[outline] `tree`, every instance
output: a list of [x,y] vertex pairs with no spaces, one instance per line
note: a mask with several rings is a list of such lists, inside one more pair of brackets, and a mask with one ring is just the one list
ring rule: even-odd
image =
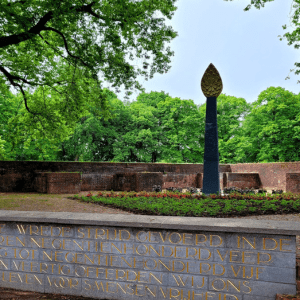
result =
[[[167,72],[170,68],[171,57],[174,53],[165,45],[176,37],[177,33],[169,26],[165,25],[164,18],[171,19],[176,9],[174,5],[176,0],[110,0],[102,1],[96,0],[89,3],[85,0],[67,0],[63,1],[51,0],[40,1],[32,0],[10,2],[3,0],[0,5],[0,88],[0,92],[4,93],[3,85],[8,85],[19,90],[23,98],[26,111],[32,115],[30,125],[39,123],[35,129],[43,132],[41,135],[54,137],[52,133],[56,133],[61,141],[70,134],[72,126],[67,129],[61,124],[77,121],[76,117],[83,115],[86,111],[85,103],[91,101],[88,97],[84,100],[86,88],[85,80],[92,84],[96,89],[91,93],[96,99],[102,110],[102,114],[108,119],[106,100],[103,94],[102,81],[110,82],[115,89],[123,86],[129,95],[133,89],[144,90],[137,80],[138,75],[151,79],[154,74]],[[140,62],[129,62],[138,57]],[[47,107],[45,102],[51,102],[52,106]],[[52,103],[48,97],[49,95],[55,99]],[[30,93],[36,88],[34,95]],[[43,109],[38,108],[44,103]]]
[[236,157],[239,162],[284,162],[299,161],[300,135],[300,94],[296,95],[280,87],[270,87],[259,94],[258,100],[252,103],[252,111],[246,116],[241,129],[241,135],[232,140],[236,146]]
[[[292,44],[297,42],[300,41],[299,28],[300,3],[299,0],[294,0],[298,3],[293,2],[295,1],[293,0],[292,4],[294,4],[292,8],[296,8],[292,17],[293,18],[292,22],[297,28],[291,33],[286,33],[282,36],[287,39],[288,43],[288,45],[292,45]],[[251,0],[251,4],[250,4],[243,10],[246,11],[250,10],[251,6],[254,5],[256,9],[260,9],[260,7],[264,7],[265,2],[272,2],[275,0]],[[299,49],[300,45],[300,44],[295,44],[294,47],[295,49]],[[296,75],[300,74],[300,70],[296,70],[295,73]],[[293,64],[297,67],[300,67],[300,63]],[[286,30],[287,26],[283,24],[283,29]],[[291,78],[288,75],[285,79],[286,80]],[[280,35],[277,37],[280,37],[280,41],[282,41],[282,37]],[[290,72],[294,71],[296,69],[291,69]],[[232,0],[223,0],[226,1],[234,1]],[[300,83],[300,80],[298,80],[297,83]]]

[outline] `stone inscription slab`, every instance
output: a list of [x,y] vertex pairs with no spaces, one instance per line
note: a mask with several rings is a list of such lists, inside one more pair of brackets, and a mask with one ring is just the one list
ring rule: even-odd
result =
[[296,236],[193,231],[165,230],[142,228],[62,225],[19,223],[7,222],[0,225],[0,286],[33,291],[84,296],[100,299],[135,299],[226,300],[260,300],[275,299],[276,294],[296,294]]

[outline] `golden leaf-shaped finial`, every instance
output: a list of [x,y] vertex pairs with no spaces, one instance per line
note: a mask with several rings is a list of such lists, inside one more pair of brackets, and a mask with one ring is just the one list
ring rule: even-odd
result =
[[223,87],[222,80],[220,75],[218,71],[212,63],[211,63],[206,70],[202,78],[201,83],[201,87],[202,91],[207,98],[210,97],[217,97],[221,94]]

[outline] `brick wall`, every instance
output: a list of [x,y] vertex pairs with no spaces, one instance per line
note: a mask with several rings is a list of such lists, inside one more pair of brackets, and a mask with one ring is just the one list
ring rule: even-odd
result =
[[[113,190],[117,183],[115,174],[133,173],[152,172],[150,173],[160,172],[163,177],[163,189],[171,186],[182,187],[192,186],[198,188],[202,187],[203,175],[203,164],[177,164],[143,163],[114,163],[92,162],[58,162],[36,161],[0,161],[0,192],[36,192],[36,186],[35,182],[37,177],[40,172],[82,172],[81,179],[81,191],[96,190]],[[252,175],[248,176],[252,184],[268,190],[275,189],[281,189],[286,192],[287,188],[293,187],[293,192],[298,192],[294,189],[300,190],[300,184],[295,186],[296,179],[295,175],[289,176],[290,173],[296,174],[300,172],[300,162],[291,162],[289,163],[261,163],[239,164],[220,164],[220,185],[222,190],[226,186],[232,186],[231,177],[236,179],[236,176],[231,176],[224,177],[225,173],[258,173],[260,177],[255,179]],[[247,181],[247,175],[243,176],[239,176],[239,180],[234,181],[246,187]],[[147,177],[143,176],[138,181],[141,187],[145,187],[145,181]]]

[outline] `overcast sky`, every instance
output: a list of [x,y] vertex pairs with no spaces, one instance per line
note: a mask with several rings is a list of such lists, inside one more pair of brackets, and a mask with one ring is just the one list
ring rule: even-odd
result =
[[[292,32],[295,28],[291,21],[292,14],[295,10],[292,6],[292,0],[276,0],[272,2],[267,2],[263,8],[257,10],[254,6],[248,11],[243,10],[252,2],[248,0],[236,0],[232,1],[216,0],[178,0],[177,4],[178,8],[170,23],[179,36],[169,44],[176,55],[172,58],[171,68],[167,74],[156,74],[153,79],[146,81],[142,80],[146,92],[157,91],[164,91],[172,97],[178,97],[185,100],[192,99],[196,105],[205,103],[206,99],[201,90],[200,85],[201,78],[209,64],[213,63],[220,73],[223,83],[223,94],[243,98],[249,103],[255,102],[261,92],[271,86],[284,88],[296,94],[300,93],[300,86],[297,82],[300,76],[289,71],[295,68],[294,62],[300,62],[300,50],[288,45],[286,38],[280,41],[278,35],[282,36],[287,32]],[[288,29],[283,30],[282,26],[286,24]],[[291,79],[285,80],[288,75]]]
[[[300,77],[289,71],[295,68],[294,62],[300,62],[299,49],[295,49],[293,45],[289,46],[285,37],[281,42],[278,36],[296,30],[290,21],[294,10],[292,6],[292,0],[276,0],[272,2],[267,2],[264,7],[259,10],[253,7],[247,12],[243,10],[252,0],[235,0],[231,1],[217,0],[179,0],[175,3],[178,7],[172,20],[167,22],[178,32],[178,36],[169,44],[175,55],[172,59],[171,68],[167,74],[155,74],[153,79],[147,81],[140,79],[147,92],[156,91],[164,91],[172,97],[178,97],[184,100],[192,99],[197,106],[205,103],[206,99],[201,90],[200,85],[201,79],[208,65],[212,62],[220,73],[223,83],[223,94],[244,98],[249,104],[256,100],[261,92],[271,86],[284,88],[299,95],[300,84],[296,84]],[[139,92],[131,96],[130,101],[135,100]],[[123,101],[124,93],[120,92],[118,98]],[[287,24],[287,30],[283,30],[282,26]],[[284,80],[289,75],[290,79]]]

